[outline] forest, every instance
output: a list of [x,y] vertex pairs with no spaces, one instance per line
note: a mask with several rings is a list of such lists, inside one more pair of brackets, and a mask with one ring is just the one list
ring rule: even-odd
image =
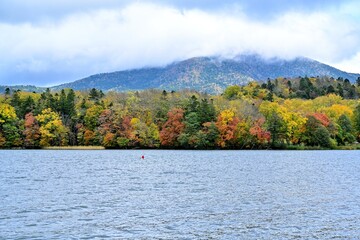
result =
[[101,146],[111,149],[153,148],[170,149],[347,149],[358,148],[360,139],[360,78],[352,85],[348,79],[321,77],[299,77],[290,79],[283,78],[269,79],[263,83],[251,82],[244,86],[230,86],[220,95],[210,95],[189,90],[177,91],[170,91],[151,89],[143,91],[125,92],[108,92],[104,93],[100,90],[78,91],[67,89],[55,92],[49,89],[41,93],[6,90],[0,95],[0,148],[42,148],[52,146]]

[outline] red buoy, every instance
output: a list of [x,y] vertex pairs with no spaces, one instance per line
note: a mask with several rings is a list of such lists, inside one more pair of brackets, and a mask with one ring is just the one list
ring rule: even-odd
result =
[[144,159],[144,155],[142,155],[141,158]]

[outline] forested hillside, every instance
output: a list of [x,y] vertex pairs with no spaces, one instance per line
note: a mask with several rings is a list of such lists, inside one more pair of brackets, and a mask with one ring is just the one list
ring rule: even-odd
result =
[[76,91],[69,89],[53,92],[49,90],[43,93],[33,93],[7,90],[0,95],[0,148],[38,148],[50,146],[84,146],[103,146],[107,148],[170,148],[193,149],[248,149],[293,148],[299,149],[312,147],[333,148],[350,145],[360,140],[360,79],[355,85],[344,79],[301,77],[303,78],[269,80],[263,84],[252,82],[244,86],[232,86],[227,88],[222,95],[209,95],[191,91],[170,92],[158,90],[150,90],[123,93],[115,92],[104,93],[94,88],[90,91]]
[[106,73],[97,74],[72,82],[53,87],[52,89],[59,91],[64,88],[71,88],[75,90],[87,90],[94,88],[106,91],[128,91],[145,90],[150,88],[159,89],[164,89],[168,91],[186,89],[190,89],[205,93],[216,94],[222,93],[226,87],[233,85],[241,85],[246,84],[251,81],[265,81],[269,78],[286,77],[294,78],[300,76],[320,76],[339,77],[350,80],[352,84],[360,75],[345,72],[330,66],[308,58],[296,58],[291,60],[287,60],[275,58],[271,59],[265,59],[258,55],[241,55],[235,58],[231,58],[227,59],[218,57],[195,57],[182,61],[173,63],[163,67],[152,67]]

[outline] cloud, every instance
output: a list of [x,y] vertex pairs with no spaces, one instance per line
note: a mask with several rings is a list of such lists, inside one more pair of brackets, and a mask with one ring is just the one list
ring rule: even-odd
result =
[[342,69],[344,69],[349,72],[356,73],[360,73],[360,68],[359,70],[360,62],[360,51],[358,51],[353,57],[345,59],[339,62],[333,63],[332,65],[337,68]]
[[[266,57],[292,58],[298,56],[305,56],[332,64],[342,63],[343,69],[360,72],[360,68],[350,67],[346,64],[355,64],[359,59],[355,54],[360,53],[359,24],[352,18],[341,17],[353,8],[343,7],[339,13],[318,11],[309,13],[288,11],[267,21],[253,19],[241,9],[206,11],[199,8],[181,8],[159,4],[143,3],[138,2],[112,8],[96,8],[85,11],[76,11],[60,18],[37,22],[0,22],[0,50],[1,54],[0,59],[0,84],[32,83],[42,85],[51,85],[55,83],[70,81],[96,73],[148,66],[161,66],[175,61],[197,56],[221,55],[229,58],[242,53],[258,53]],[[114,1],[106,1],[111,5]],[[27,80],[26,76],[33,79]],[[353,57],[353,61],[347,60]]]
[[[7,22],[32,22],[43,21],[49,19],[57,19],[69,15],[80,12],[102,9],[109,9],[120,8],[135,2],[131,0],[50,0],[13,0],[9,1],[0,1],[0,21]],[[332,6],[338,9],[340,5],[340,1],[336,0],[294,0],[290,1],[286,0],[224,0],[221,1],[215,0],[140,0],[144,3],[151,3],[174,7],[180,9],[201,9],[207,11],[215,11],[227,9],[240,8],[249,16],[258,19],[267,19],[278,15],[284,12],[293,10],[307,12],[320,10]]]

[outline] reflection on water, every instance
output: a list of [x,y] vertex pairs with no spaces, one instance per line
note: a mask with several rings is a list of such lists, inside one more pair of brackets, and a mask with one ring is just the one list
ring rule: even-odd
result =
[[23,151],[0,151],[0,239],[67,239],[72,238],[91,239],[95,238],[152,239],[239,239],[348,238],[360,238],[360,151],[161,151],[157,150],[113,151]]

